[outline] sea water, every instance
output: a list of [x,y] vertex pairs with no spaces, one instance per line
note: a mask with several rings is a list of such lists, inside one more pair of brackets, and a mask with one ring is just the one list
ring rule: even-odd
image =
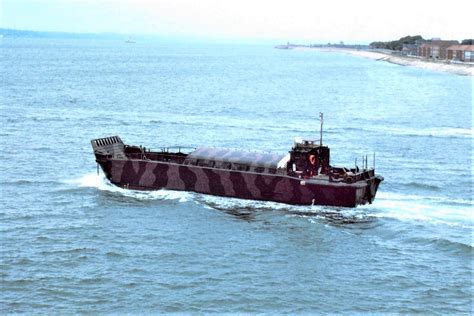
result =
[[[401,66],[334,53],[297,50],[278,50],[268,46],[200,44],[177,44],[153,42],[130,44],[109,40],[3,39],[1,43],[0,234],[0,310],[5,313],[94,313],[223,312],[264,313],[360,313],[369,312],[458,314],[472,312],[473,268],[472,167],[472,78]],[[373,204],[351,209],[314,206],[308,207],[207,196],[193,193],[162,190],[154,192],[127,191],[110,185],[101,173],[97,175],[90,139],[118,135],[127,143],[155,148],[176,145],[229,147],[286,153],[296,136],[319,138],[319,112],[325,112],[323,142],[331,147],[332,165],[352,166],[366,155],[372,167],[374,151],[376,172],[385,177]]]

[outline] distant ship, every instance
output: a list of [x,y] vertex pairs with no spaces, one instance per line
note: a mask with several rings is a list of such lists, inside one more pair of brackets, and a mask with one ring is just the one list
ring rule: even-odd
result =
[[106,137],[91,140],[96,160],[111,183],[124,189],[143,190],[156,190],[164,188],[172,190],[187,191],[213,195],[246,199],[272,201],[297,205],[321,205],[351,207],[373,202],[383,177],[375,174],[375,167],[367,168],[367,156],[362,168],[356,166],[352,168],[336,167],[330,165],[330,148],[322,145],[322,131],[319,145],[313,140],[296,140],[289,154],[285,155],[232,149],[204,147],[197,148],[188,153],[184,153],[179,149],[163,148],[159,150],[151,150],[141,146],[125,145],[119,136]]
[[293,47],[292,43],[291,45],[290,42],[286,42],[288,43],[285,45],[277,45],[273,48],[280,49],[292,49]]
[[125,43],[137,43],[129,37],[126,41],[125,39]]

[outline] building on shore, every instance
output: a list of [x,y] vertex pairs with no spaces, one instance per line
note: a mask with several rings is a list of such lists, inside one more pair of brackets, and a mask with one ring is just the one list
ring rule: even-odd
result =
[[453,60],[465,62],[474,62],[474,45],[452,45],[447,48],[447,59],[449,60]]
[[427,57],[431,56],[431,46],[428,44],[424,43],[424,44],[419,45],[417,49],[417,56],[422,57]]
[[401,54],[407,56],[418,56],[418,48],[427,41],[421,38],[414,41],[416,42],[413,43],[404,43],[402,49]]
[[402,55],[409,56],[416,56],[416,48],[417,50],[416,44],[403,44],[402,53]]
[[417,55],[417,51],[418,45],[416,44],[403,44],[402,52],[401,50],[402,55],[409,56],[415,56]]
[[421,57],[436,59],[447,59],[448,55],[447,51],[448,47],[459,44],[459,42],[454,40],[452,41],[436,40],[432,40],[422,44],[418,47],[418,51],[417,55]]

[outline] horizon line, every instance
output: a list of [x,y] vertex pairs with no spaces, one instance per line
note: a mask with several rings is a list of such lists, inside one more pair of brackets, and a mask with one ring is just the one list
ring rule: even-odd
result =
[[[262,42],[280,44],[289,42],[293,44],[305,43],[308,44],[325,44],[330,42],[334,44],[346,41],[339,39],[335,40],[321,39],[310,40],[304,39],[293,39],[269,38],[236,37],[214,36],[203,36],[187,34],[162,34],[140,33],[124,33],[108,31],[109,32],[85,32],[63,31],[36,30],[32,29],[20,29],[5,27],[0,27],[0,35],[10,35],[5,33],[5,31],[19,33],[31,33],[49,35],[53,35],[76,36],[80,37],[85,36],[100,36],[113,38],[124,37],[133,37],[147,39],[163,39],[190,40],[196,42],[208,41],[215,42],[227,42],[232,41],[252,43]],[[369,43],[369,41],[357,41],[348,41],[347,43],[360,45]]]

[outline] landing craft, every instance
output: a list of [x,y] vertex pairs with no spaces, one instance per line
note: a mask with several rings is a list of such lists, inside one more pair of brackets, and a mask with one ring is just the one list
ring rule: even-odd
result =
[[156,190],[164,188],[169,190],[190,191],[206,194],[247,199],[271,201],[297,205],[321,205],[351,207],[368,203],[372,203],[383,177],[375,174],[375,166],[368,169],[366,157],[362,169],[357,166],[353,168],[335,167],[330,165],[330,149],[322,144],[322,113],[321,116],[321,135],[319,144],[310,139],[297,139],[287,155],[275,154],[232,149],[200,147],[184,154],[181,149],[163,148],[159,150],[152,150],[141,146],[125,145],[119,136],[106,137],[91,140],[96,160],[111,183],[124,189],[143,190]]

